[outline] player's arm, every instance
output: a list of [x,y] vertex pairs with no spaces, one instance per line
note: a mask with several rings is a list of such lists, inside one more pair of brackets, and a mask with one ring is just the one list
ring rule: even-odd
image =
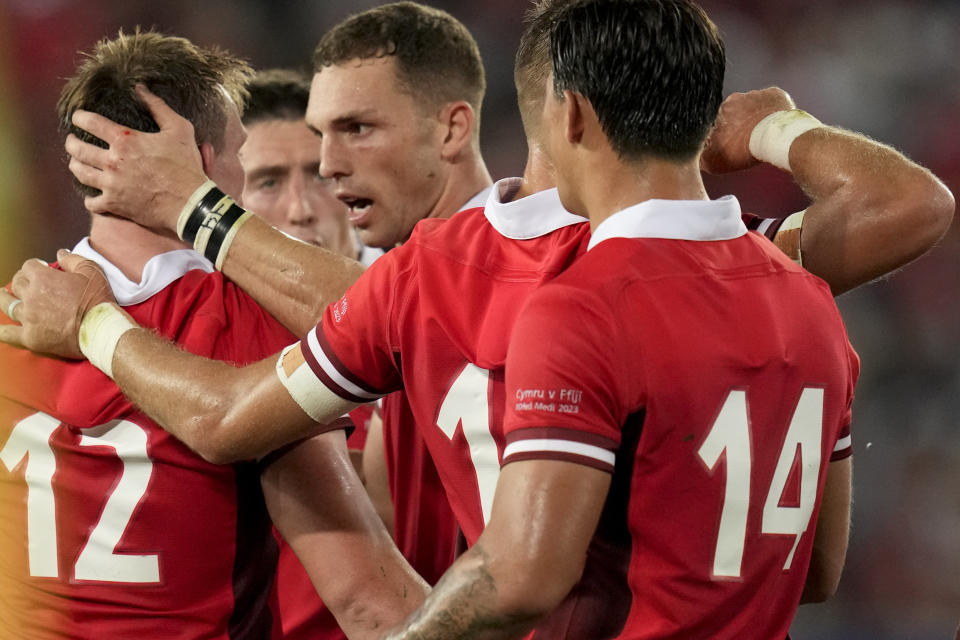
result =
[[383,420],[376,411],[370,421],[362,457],[363,479],[367,494],[388,531],[393,531],[394,523],[394,512],[389,485],[389,479],[387,469],[383,430]]
[[305,568],[318,594],[337,619],[339,625],[350,638],[378,638],[387,629],[401,621],[422,602],[429,588],[402,556],[368,500],[350,461],[342,431],[333,431],[304,441],[269,456],[261,475],[261,483],[272,520]]
[[[195,196],[193,204],[199,206],[210,189],[194,139],[193,126],[145,88],[138,86],[138,94],[150,110],[160,129],[157,134],[131,130],[97,114],[80,110],[73,115],[73,124],[107,142],[110,148],[104,149],[69,134],[65,146],[71,157],[69,168],[78,180],[101,191],[101,195],[85,198],[86,207],[93,213],[107,213],[128,218],[146,227],[188,240],[294,334],[301,335],[316,323],[325,307],[340,297],[364,269],[361,264],[330,251],[301,242],[284,235],[256,216],[238,217],[239,208],[210,211],[196,236],[186,226],[188,202]],[[220,229],[212,234],[204,229]]]
[[582,575],[587,549],[597,526],[611,479],[610,473],[576,463],[552,460],[526,460],[506,464],[499,477],[490,521],[475,545],[456,560],[434,588],[422,607],[387,637],[391,640],[439,640],[457,637],[482,639],[521,638],[562,601]]
[[801,603],[823,602],[833,596],[837,589],[844,566],[849,536],[851,509],[852,475],[852,457],[830,462],[819,513],[808,575],[801,598]]
[[115,302],[101,270],[92,262],[61,251],[61,272],[35,260],[27,262],[12,280],[12,293],[0,289],[0,309],[9,310],[13,300],[20,299],[11,318],[21,324],[0,326],[0,341],[40,352],[70,358],[85,358],[115,380],[125,395],[164,428],[206,459],[217,464],[260,457],[287,443],[316,433],[357,404],[344,400],[321,386],[297,387],[295,373],[304,370],[298,344],[286,356],[288,368],[278,367],[276,356],[242,368],[182,351],[177,345],[137,325]]
[[789,172],[813,202],[803,214],[800,230],[785,231],[778,242],[791,257],[801,256],[803,266],[828,282],[836,295],[895,270],[926,252],[940,239],[950,225],[956,205],[952,193],[933,174],[890,147],[851,132],[824,125],[796,110],[793,101],[782,89],[772,88],[732,95],[725,99],[701,160],[701,168],[715,174],[747,168],[763,160]]

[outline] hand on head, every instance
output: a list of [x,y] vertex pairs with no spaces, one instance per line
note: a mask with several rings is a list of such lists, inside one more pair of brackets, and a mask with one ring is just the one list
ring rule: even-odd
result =
[[11,315],[11,319],[20,324],[0,326],[0,341],[36,352],[71,358],[82,358],[78,343],[79,326],[87,311],[102,302],[113,302],[114,298],[105,276],[97,264],[61,249],[58,253],[60,270],[49,267],[43,260],[29,259],[13,277],[10,291],[0,288],[0,310]]
[[110,213],[127,218],[151,229],[173,231],[180,209],[194,190],[206,180],[201,157],[195,140],[193,125],[170,108],[166,103],[143,86],[138,84],[137,92],[161,130],[156,133],[145,133],[125,127],[95,113],[79,110],[72,115],[74,125],[107,142],[109,148],[105,149],[81,140],[72,134],[67,137],[65,147],[71,157],[69,168],[79,182],[102,191],[101,195],[85,198],[85,205],[92,213]]
[[715,124],[707,139],[700,163],[701,170],[714,174],[726,173],[748,168],[760,163],[750,152],[749,144],[752,131],[763,118],[772,113],[795,108],[794,102],[784,90],[774,87],[743,93],[734,93],[727,97],[721,105]]

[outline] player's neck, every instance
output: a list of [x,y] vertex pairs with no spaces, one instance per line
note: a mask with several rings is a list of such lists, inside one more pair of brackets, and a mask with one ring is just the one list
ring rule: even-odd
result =
[[552,166],[539,146],[532,142],[528,142],[529,150],[520,188],[511,199],[515,201],[533,194],[555,187],[556,181]]
[[582,168],[578,175],[583,176],[580,192],[582,205],[593,229],[608,217],[626,208],[651,199],[684,200],[703,200],[710,199],[703,184],[698,163],[693,161],[680,164],[673,162],[651,159],[638,163],[623,163],[616,159],[603,158]]
[[475,195],[492,184],[492,179],[483,161],[478,152],[471,152],[453,165],[446,185],[438,200],[427,217],[436,218],[448,218],[460,210]]
[[93,215],[90,234],[90,244],[95,250],[106,258],[133,282],[141,282],[144,265],[153,257],[172,250],[188,248],[183,242],[175,238],[160,235],[125,219],[107,215]]

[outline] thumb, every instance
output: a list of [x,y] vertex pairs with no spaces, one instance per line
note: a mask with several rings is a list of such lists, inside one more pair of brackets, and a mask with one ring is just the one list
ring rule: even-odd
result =
[[23,326],[4,324],[0,326],[0,342],[4,343],[17,348],[25,348],[23,340],[23,333],[24,329]]
[[161,131],[169,127],[184,119],[169,106],[164,100],[153,93],[143,83],[138,83],[135,87],[135,92],[142,102],[146,105]]
[[81,265],[90,261],[77,254],[74,254],[69,251],[61,248],[57,253],[57,260],[60,267],[63,271],[71,273],[76,273],[81,270]]

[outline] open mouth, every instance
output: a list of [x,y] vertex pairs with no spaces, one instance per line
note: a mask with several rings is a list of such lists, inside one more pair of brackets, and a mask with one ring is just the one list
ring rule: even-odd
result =
[[345,196],[338,198],[348,206],[349,210],[349,216],[352,222],[359,220],[366,214],[373,203],[371,199],[359,197]]

